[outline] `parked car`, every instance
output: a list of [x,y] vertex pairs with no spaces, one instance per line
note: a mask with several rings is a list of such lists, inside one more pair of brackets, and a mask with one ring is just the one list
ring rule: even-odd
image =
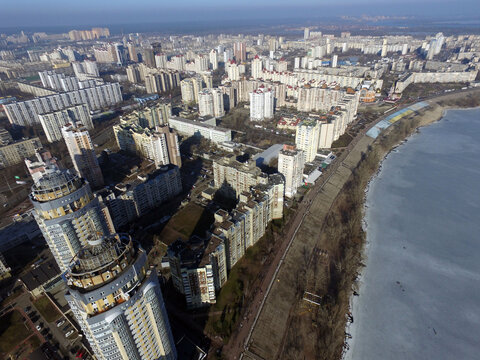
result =
[[68,331],[65,335],[66,339],[67,338],[74,333],[74,332],[73,328],[72,330]]
[[40,331],[42,329],[42,325],[40,324],[39,323],[36,327],[37,331]]
[[65,322],[65,319],[61,318],[63,319],[59,319],[56,323],[57,328],[58,327],[62,326]]

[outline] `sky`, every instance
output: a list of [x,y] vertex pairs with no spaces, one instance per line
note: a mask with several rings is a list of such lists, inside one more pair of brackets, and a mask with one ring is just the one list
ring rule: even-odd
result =
[[440,17],[473,16],[480,17],[480,0],[284,0],[243,0],[234,2],[223,0],[177,0],[173,1],[155,0],[0,0],[0,27],[64,26],[140,23],[166,23],[176,21],[222,21],[248,19],[253,20],[277,20],[315,19],[345,15],[395,15],[425,17]]

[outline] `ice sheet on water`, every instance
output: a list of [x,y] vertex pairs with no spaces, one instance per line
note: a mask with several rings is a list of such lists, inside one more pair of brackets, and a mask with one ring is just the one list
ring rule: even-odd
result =
[[365,220],[368,224],[367,239],[368,243],[366,267],[360,281],[360,296],[352,298],[354,322],[347,331],[354,337],[349,342],[350,349],[345,359],[365,360],[388,359],[478,359],[480,352],[478,337],[480,330],[480,239],[480,153],[480,109],[464,111],[448,111],[443,121],[425,128],[387,157],[378,176],[371,182],[368,193]]

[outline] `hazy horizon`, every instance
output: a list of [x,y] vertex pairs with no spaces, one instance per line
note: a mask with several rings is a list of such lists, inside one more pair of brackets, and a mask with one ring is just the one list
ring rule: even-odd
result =
[[423,1],[405,0],[400,3],[393,3],[382,0],[339,0],[334,4],[325,1],[301,0],[292,5],[293,1],[277,0],[266,0],[260,3],[250,0],[246,0],[240,5],[229,5],[223,1],[213,0],[200,4],[192,0],[181,0],[173,4],[165,4],[151,0],[143,0],[138,2],[105,0],[101,2],[89,0],[74,3],[55,0],[46,0],[41,2],[30,0],[19,0],[3,4],[0,19],[1,28],[7,28],[57,26],[85,26],[153,23],[164,24],[192,21],[224,22],[229,20],[240,21],[244,20],[261,21],[275,20],[280,21],[312,21],[343,16],[385,16],[408,17],[448,20],[459,18],[479,19],[478,14],[480,10],[480,2],[472,0],[463,0],[455,2],[444,0],[429,0]]

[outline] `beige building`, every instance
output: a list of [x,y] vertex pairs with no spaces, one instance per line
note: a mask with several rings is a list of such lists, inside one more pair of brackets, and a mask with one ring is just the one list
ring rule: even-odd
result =
[[34,215],[40,229],[54,257],[62,272],[67,269],[72,259],[81,248],[87,244],[87,240],[100,234],[108,234],[114,230],[110,219],[106,218],[98,201],[94,196],[88,183],[83,179],[68,170],[60,170],[53,165],[47,169],[35,180],[30,197],[34,207]]
[[134,124],[130,125],[124,123],[113,127],[118,146],[122,150],[139,155],[139,156],[153,160],[158,168],[163,165],[172,164],[181,167],[181,159],[177,134],[166,126],[157,126],[155,131]]
[[36,150],[42,148],[42,145],[38,137],[30,139],[17,141],[4,146],[0,146],[0,168],[14,165],[23,162],[25,158],[27,158],[34,155]]
[[193,78],[188,78],[181,81],[181,86],[182,102],[185,104],[194,103],[198,103],[199,99],[199,92],[203,87],[201,78],[197,77],[191,77]]
[[100,168],[93,143],[91,139],[87,128],[81,124],[71,123],[73,124],[68,124],[62,128],[62,134],[66,144],[75,169],[79,175],[85,179],[91,184],[93,188],[99,188],[103,186],[104,182],[103,175]]
[[223,187],[226,191],[233,190],[237,197],[243,192],[249,192],[252,187],[262,183],[266,184],[268,181],[268,176],[259,169],[253,161],[245,163],[241,163],[236,160],[234,155],[220,158],[213,161],[214,186],[219,189]]
[[70,265],[66,274],[68,291],[65,297],[78,323],[96,358],[100,360],[155,360],[159,359],[176,360],[177,354],[158,278],[155,270],[148,267],[146,251],[133,242],[128,234],[116,234],[114,235],[90,239],[85,247],[77,253]]
[[249,247],[254,245],[263,236],[270,221],[274,219],[282,218],[283,212],[284,183],[281,175],[276,174],[271,176],[267,184],[260,184],[248,191],[242,192],[239,197],[239,202],[236,208],[230,214],[224,210],[218,210],[215,214],[215,222],[212,237],[224,241],[227,263],[227,268],[230,270],[241,258]]
[[156,105],[150,106],[145,107],[140,110],[136,110],[129,114],[121,117],[120,120],[121,124],[138,125],[144,128],[148,128],[153,129],[158,126],[162,126],[168,124],[168,120],[172,113],[171,107],[171,103],[157,103]]

